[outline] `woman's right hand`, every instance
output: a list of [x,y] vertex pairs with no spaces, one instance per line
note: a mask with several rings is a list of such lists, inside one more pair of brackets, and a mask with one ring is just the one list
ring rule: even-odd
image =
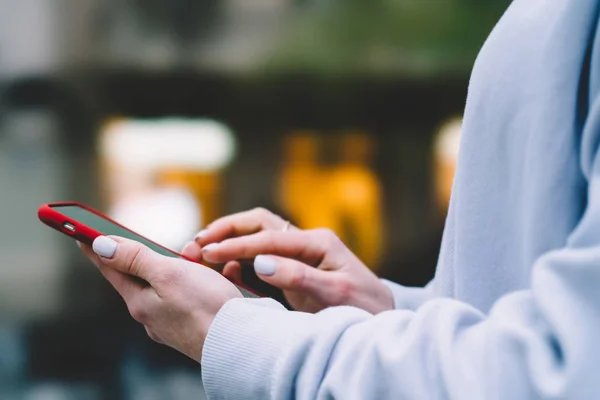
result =
[[239,260],[254,259],[254,268],[258,276],[266,282],[283,290],[287,300],[295,310],[307,312],[316,312],[331,306],[349,305],[361,308],[374,314],[383,311],[393,309],[394,304],[391,292],[374,273],[367,268],[342,242],[333,232],[327,229],[301,230],[292,226],[286,229],[287,222],[280,217],[261,207],[253,210],[226,216],[215,221],[197,235],[194,241],[185,246],[183,253],[186,257],[200,261],[205,260],[212,263],[225,264],[224,275],[235,281],[240,275],[241,264]]

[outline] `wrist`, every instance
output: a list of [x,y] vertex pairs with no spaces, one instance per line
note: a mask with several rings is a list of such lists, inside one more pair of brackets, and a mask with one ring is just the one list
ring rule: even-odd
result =
[[199,363],[200,363],[202,358],[207,336],[210,329],[215,319],[215,314],[208,315],[200,311],[198,314],[193,316],[197,322],[195,332],[190,332],[188,336],[190,340],[190,347],[186,353],[190,358]]
[[199,350],[194,353],[196,354],[192,357],[195,361],[200,362],[202,358],[206,338],[217,316],[223,309],[226,304],[232,300],[237,299],[243,298],[240,292],[239,295],[233,296],[227,300],[223,302],[219,308],[215,312],[211,313],[202,313],[203,315],[198,315],[198,320],[200,323],[198,339],[199,337]]
[[387,311],[395,309],[395,300],[392,292],[390,288],[380,280],[379,280],[381,299],[382,311]]

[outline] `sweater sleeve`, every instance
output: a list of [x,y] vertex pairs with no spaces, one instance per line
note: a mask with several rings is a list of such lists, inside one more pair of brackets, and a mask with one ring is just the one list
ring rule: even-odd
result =
[[409,287],[401,285],[385,279],[381,280],[391,292],[394,300],[395,309],[402,309],[415,310],[421,306],[425,302],[433,297],[433,280],[424,287]]
[[500,299],[487,316],[466,304],[450,299],[435,299],[425,303],[417,311],[399,310],[384,312],[374,316],[356,308],[346,307],[331,308],[314,315],[286,311],[273,300],[236,299],[227,303],[215,318],[206,341],[202,361],[203,378],[209,399],[327,399],[336,398],[353,399],[496,398],[600,398],[600,389],[595,365],[600,356],[597,334],[600,330],[600,267],[600,246],[564,249],[545,255],[536,263],[532,290],[512,293]]
[[586,124],[582,144],[582,168],[588,184],[587,209],[564,247],[544,254],[533,263],[530,289],[504,295],[496,302],[487,315],[464,303],[448,298],[434,298],[415,308],[387,311],[374,316],[356,308],[338,306],[313,315],[286,311],[274,301],[241,299],[228,302],[215,318],[205,343],[202,366],[207,393],[211,399],[265,398],[278,399],[383,398],[410,399],[448,398],[498,399],[543,398],[600,398],[600,382],[597,378],[597,362],[600,358],[600,218],[600,163],[598,155],[600,124],[600,102],[596,101]]

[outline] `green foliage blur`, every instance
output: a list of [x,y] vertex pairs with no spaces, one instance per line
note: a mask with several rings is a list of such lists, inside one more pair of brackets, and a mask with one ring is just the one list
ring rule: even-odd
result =
[[262,67],[267,71],[294,70],[321,75],[396,75],[429,76],[441,74],[464,73],[470,69],[483,42],[510,3],[510,0],[320,0],[306,4],[294,22],[285,28],[276,50]]

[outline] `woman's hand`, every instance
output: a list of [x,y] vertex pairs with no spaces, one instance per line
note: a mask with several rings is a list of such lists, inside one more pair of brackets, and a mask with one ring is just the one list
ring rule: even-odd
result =
[[372,313],[393,309],[393,299],[390,291],[342,242],[332,231],[325,229],[303,231],[293,227],[287,228],[287,222],[278,216],[264,209],[259,208],[253,210],[224,217],[214,222],[198,234],[194,241],[185,246],[182,253],[191,259],[207,261],[213,263],[225,263],[224,274],[229,278],[235,280],[239,279],[241,266],[239,260],[254,259],[254,268],[257,274],[262,280],[282,289],[290,305],[296,310],[308,312],[316,312],[330,306],[347,305],[356,306]]
[[100,236],[94,242],[92,247],[81,245],[85,254],[97,267],[123,298],[133,318],[144,325],[149,336],[155,341],[167,345],[200,362],[204,341],[214,317],[223,305],[230,299],[242,297],[238,289],[216,271],[185,260],[162,256],[137,242],[121,238]]

